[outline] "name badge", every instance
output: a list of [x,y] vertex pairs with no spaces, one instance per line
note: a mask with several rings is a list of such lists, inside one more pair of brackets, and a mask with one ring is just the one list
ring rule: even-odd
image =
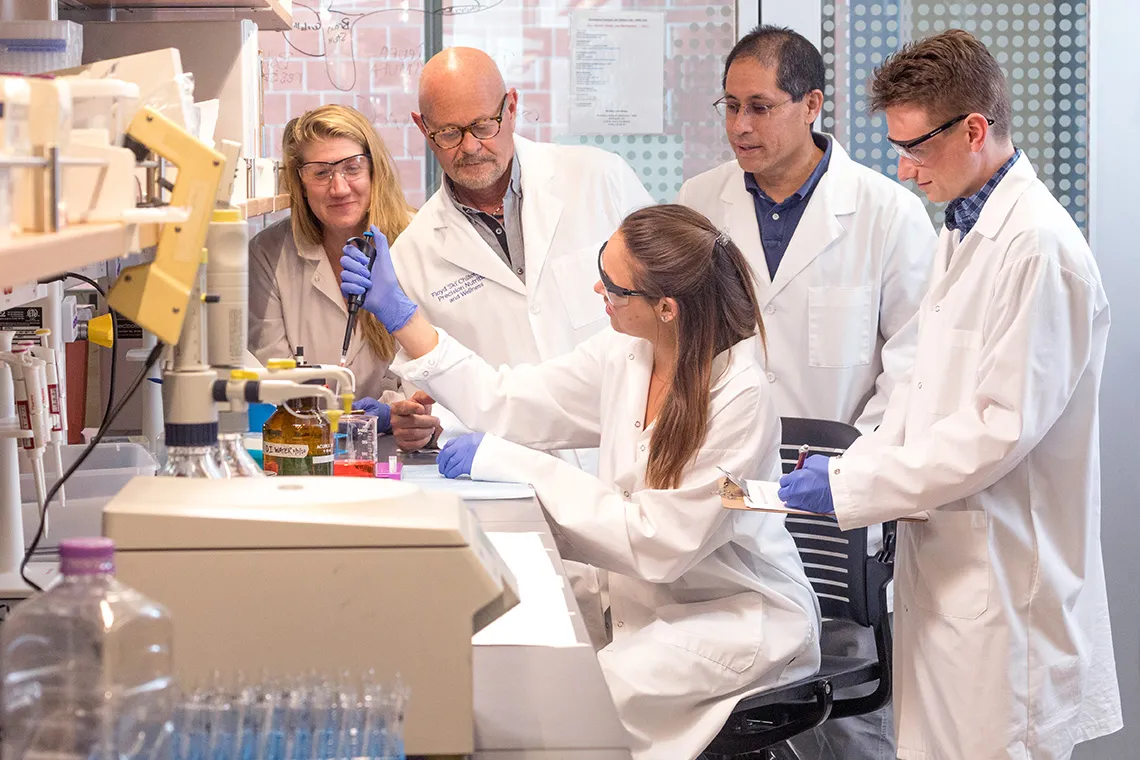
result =
[[474,273],[470,273],[445,285],[438,289],[431,292],[431,296],[441,303],[454,303],[466,297],[485,286],[485,276]]

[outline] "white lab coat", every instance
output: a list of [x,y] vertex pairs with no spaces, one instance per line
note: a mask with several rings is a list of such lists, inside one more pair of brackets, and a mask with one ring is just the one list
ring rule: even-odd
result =
[[[348,315],[345,300],[340,291],[340,283],[322,247],[296,244],[291,227],[291,220],[287,218],[269,226],[250,241],[249,282],[249,349],[263,365],[271,358],[291,358],[297,345],[304,346],[306,361],[315,364],[339,364],[344,332]],[[387,373],[388,363],[376,357],[365,341],[358,326],[351,339],[347,366],[356,376],[356,398],[371,397],[389,403],[399,398],[397,378]]]
[[400,285],[431,323],[444,329],[493,365],[534,363],[565,353],[609,324],[601,300],[591,290],[598,278],[597,252],[629,212],[654,202],[630,168],[621,157],[592,147],[540,144],[515,136],[515,149],[520,162],[523,198],[521,216],[525,252],[526,280],[525,285],[448,198],[442,187],[427,202],[391,249]]
[[[416,361],[394,364],[393,370],[441,399],[471,428],[488,432],[473,462],[476,478],[528,482],[534,486],[564,556],[608,570],[614,640],[597,654],[622,721],[633,736],[635,760],[684,760],[696,757],[721,728],[739,697],[814,674],[819,666],[818,609],[795,546],[782,521],[723,508],[717,495],[718,465],[749,478],[772,478],[778,469],[779,421],[759,365],[760,339],[743,340],[715,359],[706,439],[694,462],[687,466],[678,489],[650,490],[644,480],[652,428],[642,429],[653,359],[649,342],[607,330],[565,355],[536,366],[494,369],[441,330],[439,346]],[[599,476],[589,475],[564,461],[527,447],[599,447]]]
[[[594,294],[599,249],[631,211],[654,202],[623,158],[597,148],[537,143],[515,136],[514,141],[521,172],[522,197],[521,222],[525,251],[525,284],[476,231],[467,217],[457,209],[442,187],[430,198],[391,249],[395,270],[405,292],[432,324],[443,328],[494,366],[536,363],[565,353],[609,325],[602,300]],[[568,563],[567,570],[587,629],[598,647],[607,639],[604,617],[604,578],[591,569]],[[560,456],[590,471],[596,471],[596,451],[563,451]],[[439,404],[434,409],[446,431],[463,432],[460,424]]]
[[735,160],[684,182],[677,201],[700,212],[729,235],[746,256],[756,276],[758,296],[767,334],[767,376],[780,415],[836,420],[855,425],[865,434],[879,424],[891,391],[913,362],[916,326],[908,325],[927,289],[937,238],[922,203],[901,185],[851,160],[834,138],[830,164],[810,199],[773,280],[769,276],[752,197],[744,186],[744,172]]
[[881,430],[857,441],[829,472],[840,526],[855,527],[929,510],[929,522],[900,524],[896,564],[895,661],[894,694],[899,757],[906,760],[1048,760],[1069,757],[1074,744],[1116,731],[1122,724],[1101,552],[1098,398],[1110,313],[1095,260],[1079,229],[1036,176],[1027,157],[1018,160],[988,200],[975,227],[959,242],[959,232],[942,229],[933,286],[920,307],[917,356],[911,379],[894,391]]

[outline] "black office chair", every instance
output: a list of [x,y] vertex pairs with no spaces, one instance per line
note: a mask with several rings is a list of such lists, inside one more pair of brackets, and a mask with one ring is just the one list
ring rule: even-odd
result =
[[[797,757],[784,742],[829,720],[874,712],[890,702],[892,641],[887,611],[886,590],[892,576],[895,532],[893,523],[884,524],[883,549],[871,558],[867,554],[867,529],[841,531],[832,517],[789,515],[785,522],[798,547],[808,578],[818,595],[823,619],[850,620],[874,630],[877,659],[824,656],[817,675],[743,699],[736,707],[725,726],[702,755],[711,760]],[[812,454],[836,455],[843,452],[860,434],[854,427],[833,421],[784,417],[781,456],[785,474],[794,468],[800,445],[809,444]],[[836,691],[875,685],[874,691],[866,696],[835,699]]]

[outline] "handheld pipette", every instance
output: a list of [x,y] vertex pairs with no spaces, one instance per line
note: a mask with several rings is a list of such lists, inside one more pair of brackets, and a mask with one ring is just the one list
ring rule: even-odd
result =
[[[344,337],[340,362],[341,367],[346,366],[349,348],[357,313],[364,299],[364,294],[355,294],[349,296],[347,300],[348,318]],[[373,241],[373,234],[370,230],[361,237],[351,237],[347,243],[353,245],[364,253],[368,254],[368,268],[370,272],[377,255],[377,251]]]

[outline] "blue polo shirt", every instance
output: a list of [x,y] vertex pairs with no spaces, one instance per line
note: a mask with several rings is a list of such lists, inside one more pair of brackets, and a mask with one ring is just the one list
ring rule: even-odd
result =
[[745,187],[753,198],[754,207],[770,278],[773,279],[811,196],[828,167],[832,151],[831,139],[823,135],[812,133],[813,142],[825,153],[804,183],[797,191],[779,203],[771,199],[759,186],[751,173],[744,172]]

